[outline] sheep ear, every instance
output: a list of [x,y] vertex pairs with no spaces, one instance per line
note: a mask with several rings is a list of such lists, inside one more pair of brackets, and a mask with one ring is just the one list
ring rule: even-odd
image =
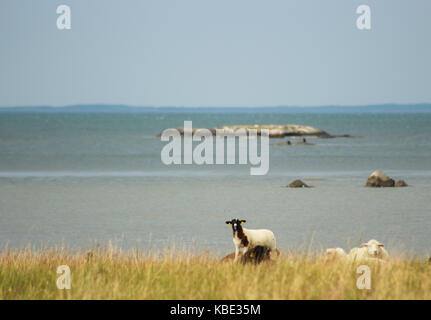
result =
[[228,225],[231,225],[231,222],[229,221],[224,222]]
[[241,224],[244,224],[246,221],[247,220],[241,220]]

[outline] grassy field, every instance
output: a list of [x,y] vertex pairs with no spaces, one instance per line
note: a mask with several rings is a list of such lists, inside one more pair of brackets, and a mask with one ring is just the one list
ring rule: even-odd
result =
[[[47,249],[40,251],[25,249],[14,250],[5,249],[0,252],[0,299],[431,299],[431,266],[425,261],[398,258],[386,263],[368,263],[371,270],[371,290],[359,290],[356,285],[359,275],[355,272],[360,264],[338,261],[326,261],[317,255],[313,257],[297,254],[281,255],[277,261],[263,263],[259,265],[246,265],[221,262],[219,258],[208,254],[196,254],[172,250],[150,254],[139,251],[126,252],[116,249],[108,249],[89,252],[72,252],[62,249]],[[57,278],[61,275],[56,272],[59,265],[69,265],[71,272],[71,290],[59,290],[56,285]]]

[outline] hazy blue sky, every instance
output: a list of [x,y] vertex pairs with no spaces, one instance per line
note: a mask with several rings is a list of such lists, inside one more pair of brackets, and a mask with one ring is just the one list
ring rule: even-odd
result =
[[[296,0],[156,0],[152,1],[62,0],[27,1],[0,0],[0,106],[31,105],[63,105],[85,103],[99,103],[164,106],[168,105],[211,106],[324,105],[332,104],[351,105],[395,102],[400,103],[431,102],[431,0],[360,0],[316,0],[312,1]],[[371,6],[372,28],[369,32],[356,29],[356,9],[361,3]],[[72,29],[60,31],[56,26],[56,7],[61,4],[70,5],[72,13]]]

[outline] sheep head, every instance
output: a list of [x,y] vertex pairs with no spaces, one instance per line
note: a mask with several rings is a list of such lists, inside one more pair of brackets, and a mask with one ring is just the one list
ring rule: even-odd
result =
[[241,224],[245,223],[246,221],[247,220],[233,219],[230,221],[229,221],[224,222],[228,225],[232,225],[232,228],[234,232],[239,230],[240,228],[241,230]]
[[381,256],[382,249],[380,249],[384,247],[384,244],[383,244],[378,241],[373,239],[374,240],[371,240],[366,243],[362,244],[363,247],[367,249],[367,254],[371,257],[377,257]]

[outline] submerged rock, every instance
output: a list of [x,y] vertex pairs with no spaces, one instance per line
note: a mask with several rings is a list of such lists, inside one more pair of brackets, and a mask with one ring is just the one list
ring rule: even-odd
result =
[[309,188],[311,187],[302,181],[298,179],[299,180],[296,180],[292,182],[287,186],[290,188]]
[[316,144],[305,142],[281,142],[274,145],[281,146],[312,146]]
[[377,170],[372,173],[369,177],[366,183],[366,187],[394,187],[395,185],[395,181],[380,170]]
[[406,187],[409,185],[403,180],[399,180],[395,183],[395,187]]

